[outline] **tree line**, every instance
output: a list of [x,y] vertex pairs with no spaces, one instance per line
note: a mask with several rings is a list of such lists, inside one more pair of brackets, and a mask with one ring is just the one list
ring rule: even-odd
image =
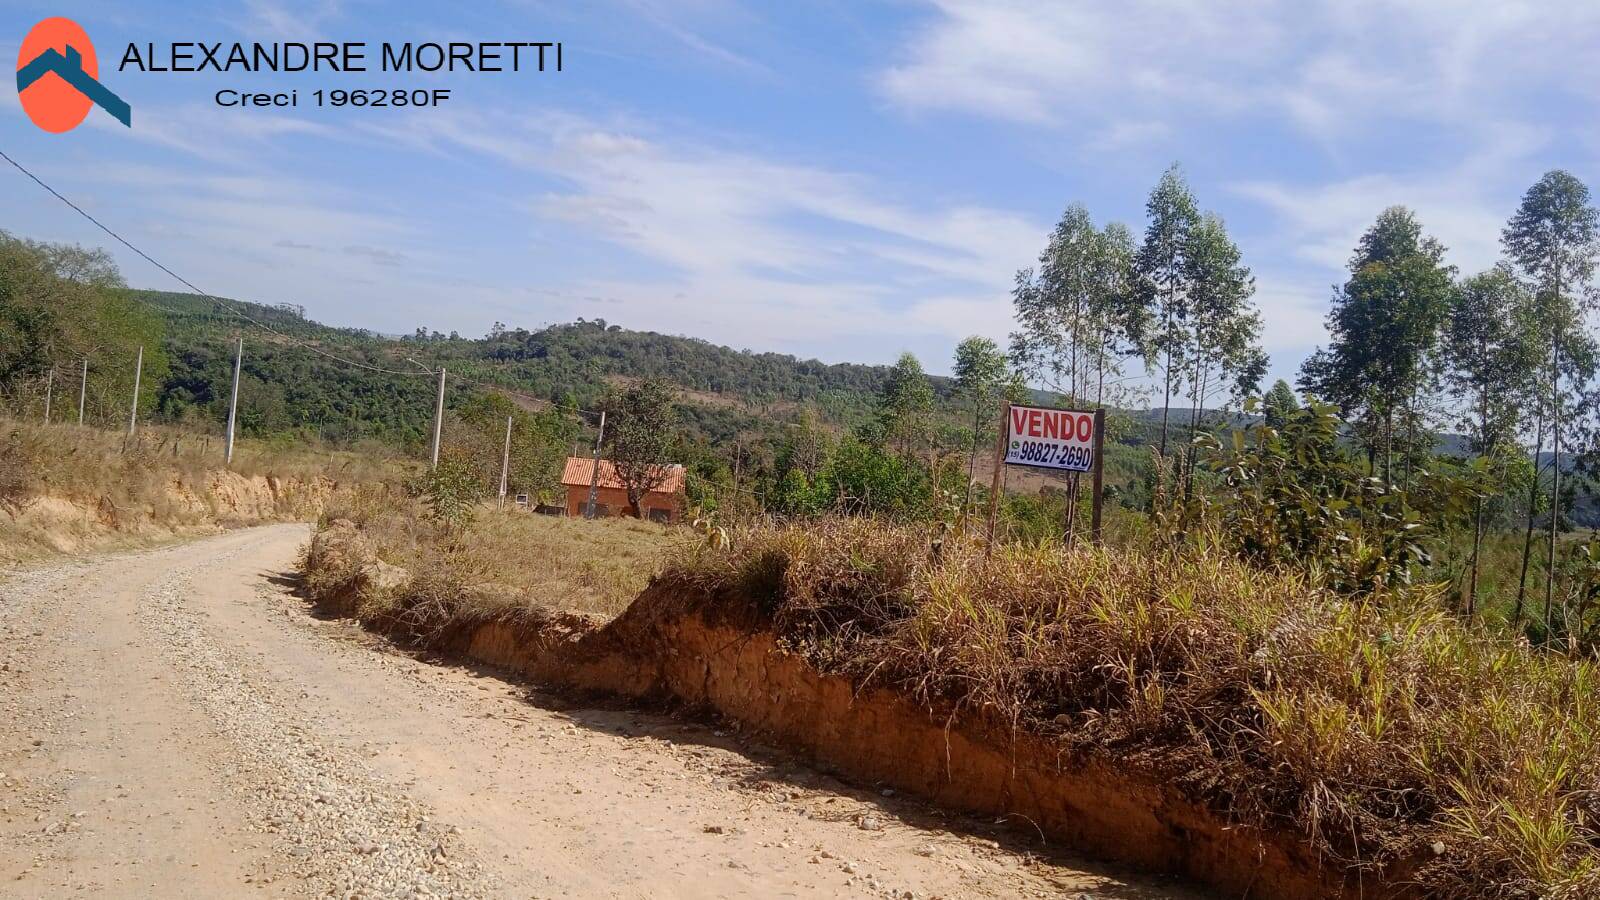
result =
[[[1281,381],[1261,391],[1266,366],[1252,275],[1220,217],[1201,210],[1177,166],[1165,172],[1148,198],[1142,239],[1120,222],[1097,226],[1086,207],[1068,206],[1035,265],[1018,272],[1011,290],[1016,324],[1007,349],[983,337],[967,338],[955,350],[952,401],[967,412],[964,427],[937,413],[915,357],[903,355],[880,390],[877,415],[819,455],[812,436],[796,437],[774,466],[776,510],[836,508],[848,497],[860,511],[938,514],[941,453],[956,449],[966,457],[954,507],[965,513],[984,489],[976,474],[1001,400],[1022,397],[1028,384],[1047,388],[1064,406],[1133,408],[1153,393],[1158,415],[1147,426],[1120,416],[1120,455],[1126,463],[1128,445],[1146,446],[1150,454],[1121,493],[1124,504],[1181,542],[1192,527],[1234,519],[1235,549],[1280,564],[1293,557],[1345,567],[1346,583],[1364,587],[1418,577],[1456,581],[1463,612],[1477,611],[1485,556],[1513,562],[1509,587],[1497,565],[1496,599],[1509,621],[1547,632],[1561,625],[1562,610],[1600,593],[1599,545],[1563,542],[1597,459],[1596,345],[1588,319],[1596,301],[1593,278],[1599,219],[1585,184],[1567,172],[1550,171],[1527,191],[1502,230],[1503,259],[1489,270],[1462,277],[1412,211],[1398,205],[1381,211],[1355,244],[1344,281],[1333,288],[1327,320],[1329,342],[1305,359],[1294,386]],[[1061,527],[1070,535],[1080,494],[1071,482],[1062,493]]]
[[[833,510],[960,524],[987,495],[983,472],[1001,401],[1038,400],[1041,389],[1062,405],[1113,409],[1107,480],[1116,505],[1175,539],[1245,510],[1243,495],[1293,497],[1292,476],[1323,484],[1338,508],[1257,518],[1278,531],[1240,536],[1241,551],[1279,559],[1293,548],[1334,546],[1338,530],[1394,552],[1383,576],[1459,577],[1466,610],[1475,609],[1482,575],[1515,622],[1537,605],[1548,624],[1562,573],[1580,566],[1561,537],[1586,510],[1585,484],[1595,458],[1595,344],[1590,332],[1597,217],[1584,184],[1566,172],[1551,172],[1530,188],[1502,231],[1503,261],[1464,278],[1409,209],[1383,209],[1355,245],[1344,281],[1333,288],[1327,322],[1330,341],[1304,361],[1294,387],[1282,381],[1261,391],[1266,365],[1253,276],[1221,217],[1202,208],[1176,165],[1163,174],[1147,199],[1142,233],[1071,204],[1046,238],[1037,264],[1017,273],[1010,292],[1016,321],[1007,346],[975,336],[955,347],[951,378],[930,377],[911,353],[887,367],[825,365],[773,354],[740,353],[686,338],[629,331],[596,319],[530,331],[499,326],[477,341],[428,331],[398,339],[317,325],[295,308],[247,307],[279,330],[380,366],[404,364],[409,354],[570,407],[620,409],[625,394],[667,411],[637,415],[665,435],[623,441],[689,468],[692,501],[702,509],[804,515]],[[163,420],[215,428],[225,414],[231,321],[207,300],[126,290],[105,253],[5,238],[0,239],[0,383],[12,408],[38,401],[41,387],[84,355],[96,359],[87,393],[100,418],[114,420],[135,347],[147,348],[143,406]],[[246,354],[240,420],[245,434],[351,441],[374,438],[409,449],[426,440],[432,384],[334,365],[270,340]],[[554,463],[591,439],[593,423],[519,408],[507,399],[465,390],[450,394],[451,428],[482,482],[493,483],[506,414],[519,441],[539,444],[540,471],[519,476],[526,487],[554,492]],[[1070,480],[1041,496],[1003,496],[1001,513],[1012,535],[1041,537],[1071,534],[1083,495]],[[1406,557],[1404,549],[1418,528],[1436,535],[1431,550]]]

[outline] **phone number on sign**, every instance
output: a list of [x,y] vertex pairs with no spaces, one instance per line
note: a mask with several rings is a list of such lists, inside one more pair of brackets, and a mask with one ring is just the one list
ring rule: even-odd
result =
[[1092,448],[1083,446],[1031,441],[1021,441],[1013,445],[1007,457],[1007,461],[1083,471],[1091,470],[1094,456]]

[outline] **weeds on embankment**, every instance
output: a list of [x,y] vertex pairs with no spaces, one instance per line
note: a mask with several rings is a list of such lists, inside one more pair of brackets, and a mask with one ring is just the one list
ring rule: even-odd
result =
[[979,544],[949,540],[934,555],[923,532],[849,518],[797,527],[755,527],[677,557],[661,575],[690,589],[741,596],[763,608],[780,637],[823,669],[998,720],[1149,771],[1240,821],[1298,829],[1324,855],[1343,866],[1400,864],[1430,897],[1600,896],[1600,728],[1596,666],[1462,626],[1425,587],[1349,599],[1327,591],[1314,575],[1264,571],[1203,550],[1156,557],[1126,551],[1009,546],[986,556]]
[[335,484],[394,480],[399,469],[387,458],[347,452],[324,452],[306,448],[275,448],[251,442],[239,444],[231,468],[224,465],[221,439],[163,427],[144,427],[135,435],[65,424],[48,425],[0,417],[0,562],[88,546],[147,539],[197,528],[248,524],[259,520],[312,517]]
[[480,508],[456,524],[428,517],[422,503],[394,489],[359,489],[326,507],[320,531],[341,520],[354,524],[362,553],[347,553],[323,540],[313,541],[302,564],[311,596],[328,597],[340,591],[352,591],[361,618],[401,621],[408,633],[423,644],[452,629],[485,621],[558,611],[615,616],[639,593],[658,570],[667,548],[677,543],[669,527],[632,518],[576,519]]

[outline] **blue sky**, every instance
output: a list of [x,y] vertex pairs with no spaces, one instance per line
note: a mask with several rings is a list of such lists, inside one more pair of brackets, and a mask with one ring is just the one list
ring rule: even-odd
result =
[[[27,123],[13,90],[0,90],[0,147],[208,292],[258,301],[301,303],[320,320],[402,333],[423,326],[480,335],[496,320],[528,327],[583,317],[834,361],[886,362],[909,348],[942,373],[957,340],[974,333],[1005,339],[1013,272],[1033,262],[1059,212],[1073,200],[1141,232],[1143,198],[1168,163],[1181,162],[1202,205],[1224,217],[1256,275],[1273,375],[1289,375],[1319,341],[1329,292],[1360,231],[1388,204],[1408,204],[1469,273],[1496,261],[1499,229],[1528,185],[1553,166],[1591,179],[1600,151],[1588,57],[1600,40],[1600,4],[1579,1],[1135,0],[1096,2],[619,0],[438,3],[343,0],[253,0],[242,3],[12,0],[0,16],[0,56],[10,60],[35,20],[63,14],[85,26],[100,52],[102,80],[134,106],[131,131],[97,110],[76,132],[50,136]],[[562,40],[567,71],[560,74],[163,74],[114,71],[126,42],[320,40],[351,41]],[[0,172],[0,228],[39,239],[104,244],[108,241],[10,169]],[[450,87],[454,96],[438,110],[319,110],[304,104],[317,87]],[[217,89],[301,91],[296,110],[223,110],[210,101]],[[130,284],[178,289],[143,261],[117,253]]]

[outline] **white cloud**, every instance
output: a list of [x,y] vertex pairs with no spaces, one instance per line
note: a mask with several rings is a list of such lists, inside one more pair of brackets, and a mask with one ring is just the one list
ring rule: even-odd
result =
[[1529,161],[1543,145],[1547,136],[1531,130],[1505,126],[1493,130],[1483,145],[1454,165],[1404,173],[1369,174],[1317,184],[1291,184],[1278,181],[1242,181],[1231,186],[1233,191],[1268,208],[1280,223],[1272,240],[1262,247],[1267,255],[1289,256],[1333,274],[1345,267],[1359,237],[1382,210],[1397,203],[1412,208],[1426,231],[1447,245],[1448,259],[1469,274],[1489,267],[1499,258],[1499,233],[1521,193],[1539,172]]
[[1168,124],[1160,121],[1140,120],[1116,120],[1090,138],[1086,146],[1090,151],[1098,153],[1113,153],[1133,148],[1150,146],[1164,141],[1172,135],[1174,129]]
[[241,33],[265,39],[275,39],[299,41],[325,39],[327,35],[326,26],[342,12],[341,0],[247,0],[239,26]]
[[1326,339],[1325,318],[1329,303],[1329,288],[1303,276],[1272,270],[1257,273],[1257,291],[1254,300],[1263,317],[1262,345],[1279,366],[1297,364],[1301,356]]
[[[385,140],[405,140],[434,152],[482,154],[555,179],[560,186],[532,197],[529,208],[542,220],[559,222],[622,247],[669,273],[633,280],[613,276],[580,278],[570,291],[617,299],[630,324],[691,333],[740,345],[797,347],[874,334],[934,335],[953,340],[974,332],[1003,335],[1011,325],[1006,295],[1013,270],[1032,261],[1048,228],[1009,212],[967,204],[908,202],[887,197],[881,186],[862,176],[657,136],[636,123],[598,123],[578,117],[548,114],[517,121],[431,113],[384,133]],[[868,348],[878,357],[892,354],[881,347]]]
[[711,12],[719,19],[729,18],[737,9],[721,2],[703,3],[692,3],[680,0],[670,3],[662,3],[657,0],[623,0],[623,6],[636,14],[689,49],[702,56],[747,72],[771,75],[771,69],[747,55],[740,53],[706,38],[698,31],[681,22],[684,17],[706,18]]
[[1537,4],[1484,0],[1252,0],[1218,3],[1171,0],[1035,3],[1024,0],[929,0],[932,14],[906,43],[898,61],[879,75],[879,88],[895,103],[912,110],[951,110],[1027,123],[1064,123],[1086,114],[1110,121],[1134,115],[1155,119],[1255,113],[1267,118],[1286,116],[1318,137],[1389,117],[1462,122],[1491,108],[1514,109],[1523,91],[1555,87],[1594,96],[1582,63],[1600,36],[1600,5],[1587,0],[1552,0]]

